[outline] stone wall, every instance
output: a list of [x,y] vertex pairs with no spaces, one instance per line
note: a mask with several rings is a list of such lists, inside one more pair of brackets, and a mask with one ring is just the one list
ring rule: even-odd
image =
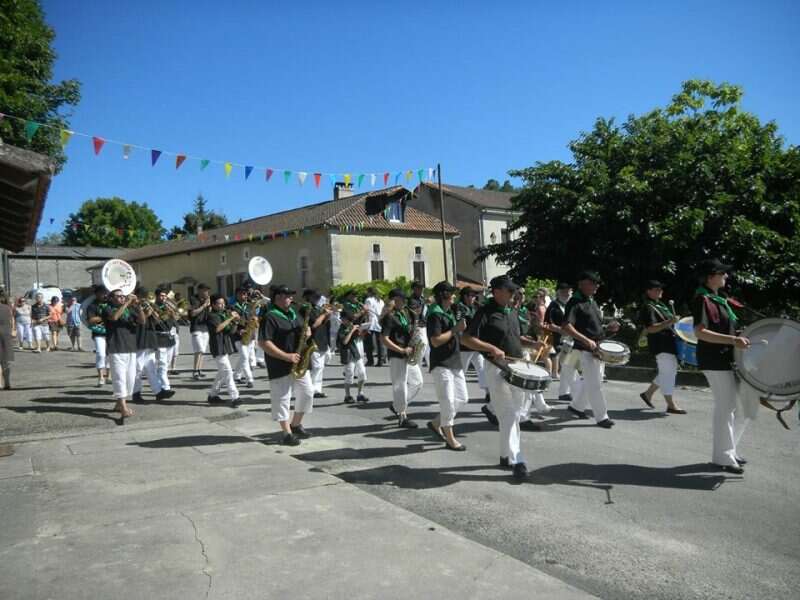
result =
[[[77,289],[90,286],[92,283],[90,274],[87,268],[98,263],[97,259],[87,260],[44,258],[39,258],[38,263],[39,279],[40,283],[52,285],[56,287]],[[22,295],[31,289],[36,279],[36,262],[35,258],[9,256],[10,296],[14,297]],[[0,282],[5,278],[1,275]]]

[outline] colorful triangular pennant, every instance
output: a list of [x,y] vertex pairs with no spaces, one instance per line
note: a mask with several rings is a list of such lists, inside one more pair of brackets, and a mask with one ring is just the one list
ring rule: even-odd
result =
[[72,136],[74,132],[73,132],[69,130],[63,129],[60,132],[60,138],[62,147],[65,147],[69,141]]
[[315,187],[319,189],[321,177],[321,173],[314,173],[313,175],[315,183]]
[[200,167],[202,171],[203,170],[209,165],[210,161],[209,159],[201,159],[200,163]]
[[269,181],[271,177],[274,172],[273,169],[267,168],[265,172],[266,181],[269,182]]
[[285,170],[283,171],[284,179],[285,183],[288,184],[292,172],[289,170]]
[[186,155],[178,154],[176,157],[175,166],[176,170],[181,166],[186,159]]
[[224,162],[224,169],[226,177],[229,177],[233,167],[232,163],[228,162]]
[[304,183],[307,177],[307,172],[298,171],[297,174],[298,180],[301,187]]
[[155,149],[151,149],[151,166],[154,166],[160,157],[162,153],[160,150]]
[[41,125],[36,122],[28,120],[25,124],[24,128],[26,137],[29,143]]
[[102,149],[104,144],[105,144],[105,140],[102,138],[95,136],[92,138],[93,142],[94,151],[95,155],[99,155],[99,154]]
[[253,166],[245,166],[244,172],[245,178],[245,180],[247,180],[251,174],[254,168]]

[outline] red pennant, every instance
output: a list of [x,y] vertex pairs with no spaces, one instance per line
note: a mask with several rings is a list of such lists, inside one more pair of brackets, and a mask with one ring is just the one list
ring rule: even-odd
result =
[[389,177],[390,177],[390,173],[387,172],[383,174],[384,185],[385,187],[388,183]]
[[234,237],[235,240],[238,241],[241,239],[240,234],[238,233],[236,233]]
[[314,177],[315,185],[318,189],[319,188],[321,179],[321,173],[314,173],[313,175]]
[[176,161],[175,166],[176,170],[182,165],[186,158],[186,156],[180,154],[176,156]]
[[274,171],[273,170],[268,168],[267,170],[266,168],[266,181],[268,182],[270,179]]
[[99,154],[105,143],[105,141],[103,138],[97,137],[96,136],[92,138],[93,141],[94,151],[96,155],[100,155]]

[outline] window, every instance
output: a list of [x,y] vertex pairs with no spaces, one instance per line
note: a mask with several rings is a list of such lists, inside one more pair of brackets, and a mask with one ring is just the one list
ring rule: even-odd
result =
[[226,254],[225,252],[221,252],[220,255],[220,264],[222,265],[226,265],[227,263],[227,259]]
[[426,285],[425,272],[425,265],[424,261],[416,261],[416,259],[413,263],[413,280],[419,281],[424,287]]
[[243,250],[243,259],[245,260],[249,260],[250,258],[250,251],[249,247],[245,247]]
[[497,240],[497,237],[495,232],[492,232],[490,235],[490,242],[491,244],[495,244]]
[[247,273],[239,272],[241,273],[236,273],[235,278],[235,284],[237,288],[242,286],[246,280],[248,276]]
[[378,256],[382,253],[381,252],[380,244],[376,243],[375,242],[372,246],[372,251],[374,255]]
[[370,262],[371,268],[371,278],[374,282],[374,280],[384,280],[384,262],[381,260],[373,260]]
[[415,250],[414,252],[416,257],[421,257],[422,255],[422,247],[420,246],[415,246]]
[[195,290],[194,286],[188,286],[187,289],[187,299],[191,299],[195,294]]
[[402,206],[401,202],[397,201],[388,204],[386,210],[387,220],[394,222],[403,222],[403,215]]
[[217,276],[217,293],[223,295],[225,294],[224,288],[225,282],[225,280],[224,276]]
[[234,289],[234,277],[231,273],[225,277],[225,283],[226,287],[223,293],[226,297],[233,295]]
[[308,256],[301,255],[299,258],[300,284],[301,288],[308,288],[309,263]]
[[501,229],[501,239],[502,243],[506,243],[510,241],[508,229]]

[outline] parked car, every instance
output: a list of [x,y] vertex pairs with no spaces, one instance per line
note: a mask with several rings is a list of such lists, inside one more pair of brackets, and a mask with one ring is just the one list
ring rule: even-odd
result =
[[63,298],[62,290],[56,286],[45,285],[40,287],[29,290],[24,297],[31,304],[35,302],[35,297],[37,293],[43,293],[44,303],[49,304],[53,296],[58,297],[61,302]]

